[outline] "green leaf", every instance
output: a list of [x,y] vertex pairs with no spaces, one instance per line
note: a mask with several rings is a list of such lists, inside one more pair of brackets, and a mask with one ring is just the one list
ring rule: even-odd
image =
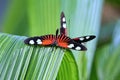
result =
[[74,11],[75,12],[69,13],[70,15],[70,27],[69,29],[70,37],[75,38],[73,37],[78,37],[88,35],[95,35],[96,37],[97,38],[87,43],[86,42],[86,46],[88,50],[85,52],[79,52],[73,51],[73,53],[75,57],[78,67],[79,71],[79,76],[81,80],[88,79],[89,79],[92,65],[94,54],[96,48],[96,44],[99,34],[100,24],[101,18],[101,14],[103,2],[103,0],[97,0],[99,1],[92,0],[94,1],[88,0],[77,0],[76,7]]
[[96,54],[97,54],[97,56],[95,60],[96,62],[95,63],[98,79],[102,79],[105,80],[110,79],[108,80],[117,79],[118,80],[119,79],[118,75],[120,72],[119,66],[120,68],[119,60],[120,52],[119,54],[120,50],[120,46],[115,49],[113,49],[113,46],[108,44],[109,45],[105,45],[104,47],[99,48],[99,49]]
[[8,2],[10,4],[8,4],[6,13],[4,13],[4,22],[2,26],[3,26],[3,30],[1,31],[8,33],[15,34],[24,35],[28,35],[29,31],[28,33],[29,29],[28,30],[29,25],[29,22],[27,14],[27,0],[26,1],[24,0],[10,0],[12,1]]
[[24,44],[24,40],[26,37],[11,35],[0,33],[0,65],[1,66],[0,71],[0,75],[1,75],[0,79],[2,80],[7,79],[7,80],[9,79],[13,80],[14,79],[31,79],[36,80],[34,79],[43,80],[54,80],[56,78],[58,71],[59,68],[64,54],[63,50],[59,48],[54,47],[41,47],[29,46]]
[[[112,41],[110,40],[112,42],[105,43],[97,48],[95,56],[92,70],[91,75],[91,80],[95,80],[99,79],[104,80],[119,80],[120,78],[119,76],[120,72],[120,67],[119,69],[120,65],[119,63],[120,57],[120,34],[119,36],[120,32],[119,30],[120,28],[120,21],[119,19],[113,27],[114,27],[114,28],[112,32],[113,32]],[[107,38],[104,38],[105,41]]]
[[64,56],[62,62],[57,76],[57,80],[78,80],[79,78],[78,66],[77,65],[73,55],[70,51],[67,51]]
[[61,3],[60,5],[60,0],[30,0],[28,3],[28,15],[30,24],[29,27],[30,31],[30,35],[39,35],[48,34],[55,33],[55,31],[58,27],[59,29],[60,21],[60,7]]

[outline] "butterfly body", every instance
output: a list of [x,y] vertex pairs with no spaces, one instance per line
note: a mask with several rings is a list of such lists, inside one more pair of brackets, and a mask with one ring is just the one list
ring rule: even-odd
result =
[[71,38],[67,36],[66,23],[66,21],[64,13],[62,11],[60,21],[61,25],[60,29],[60,33],[58,36],[58,33],[59,29],[56,30],[56,35],[51,34],[42,36],[32,37],[25,39],[24,43],[30,45],[34,45],[49,46],[56,46],[68,49],[72,49],[80,51],[84,51],[88,49],[81,43],[87,42],[95,38],[95,36],[93,35],[79,37],[71,39]]

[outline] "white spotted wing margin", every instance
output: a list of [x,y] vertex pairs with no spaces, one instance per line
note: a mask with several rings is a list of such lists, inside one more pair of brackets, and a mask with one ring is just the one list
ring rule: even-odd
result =
[[52,45],[55,40],[55,35],[49,34],[51,35],[47,35],[36,37],[31,37],[24,40],[24,43],[30,45],[40,45],[47,46]]
[[62,34],[67,35],[67,31],[66,28],[67,24],[66,23],[66,19],[64,13],[62,11],[60,19],[61,28],[60,26],[60,34]]
[[86,51],[88,49],[83,45],[78,43],[71,39],[68,43],[68,47],[69,49],[73,49],[79,51]]
[[24,40],[25,45],[26,44],[33,45],[37,45],[37,40],[41,38],[39,37],[31,37]]
[[84,43],[92,40],[97,37],[94,35],[89,35],[87,36],[83,36],[75,38],[73,38],[74,41],[81,44],[82,43]]

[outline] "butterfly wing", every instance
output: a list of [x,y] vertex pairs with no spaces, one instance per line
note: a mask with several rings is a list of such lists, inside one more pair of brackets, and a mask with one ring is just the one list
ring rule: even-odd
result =
[[85,36],[74,38],[73,39],[74,41],[78,43],[82,43],[87,42],[95,38],[97,36],[91,35],[87,35],[89,36]]
[[46,36],[35,37],[31,37],[24,40],[25,45],[26,44],[33,45],[44,45],[42,46],[52,45],[53,44],[55,40],[55,36],[53,35],[44,35]]
[[61,34],[67,35],[66,24],[66,19],[64,13],[62,11],[60,21],[61,24],[60,33]]
[[70,38],[64,35],[59,35],[57,38],[57,46],[64,48],[74,49],[75,50],[82,51],[87,50],[87,48],[81,44],[80,44],[76,42]]

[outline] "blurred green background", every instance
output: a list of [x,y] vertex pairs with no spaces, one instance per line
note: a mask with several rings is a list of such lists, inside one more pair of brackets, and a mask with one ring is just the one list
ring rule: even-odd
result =
[[[120,80],[120,62],[119,64],[120,56],[120,0],[25,0],[0,0],[0,38],[0,66],[2,67],[0,70],[0,79],[29,79],[52,80],[56,79],[61,80]],[[53,57],[53,54],[50,54],[50,57],[44,57],[47,62],[46,58],[50,59],[51,63],[44,62],[47,64],[42,64],[49,67],[44,70],[43,69],[39,62],[39,57],[37,57],[37,53],[41,54],[42,53],[51,53],[49,48],[45,48],[40,47],[40,51],[38,47],[36,49],[34,46],[30,47],[28,51],[27,52],[26,45],[24,45],[23,41],[26,37],[24,36],[38,36],[48,34],[55,34],[56,29],[60,27],[60,15],[62,11],[64,12],[67,19],[67,28],[68,34],[71,38],[76,37],[87,35],[92,35],[90,34],[96,35],[96,39],[86,44],[88,51],[84,52],[72,51],[68,50],[64,52],[62,49],[55,51],[57,52],[54,52],[59,54],[60,58],[58,58],[58,56]],[[7,63],[7,59],[5,56],[9,54],[10,55],[14,55],[14,53],[21,54],[29,53],[26,57],[25,59],[29,58],[30,55],[34,56],[35,57],[30,57],[29,63],[31,64],[25,68],[26,72],[27,73],[25,73],[20,70],[25,69],[23,68],[19,69],[19,77],[17,74],[17,78],[15,78],[15,74],[18,70],[18,66],[13,66],[9,67],[10,66],[10,62]],[[36,68],[38,65],[41,69],[40,72],[36,72],[38,68]],[[49,66],[51,65],[57,65],[55,69],[55,71],[53,66]],[[13,44],[19,44],[15,46],[11,47],[12,43]],[[36,69],[35,73],[31,74],[35,69]],[[40,59],[44,61],[44,60],[41,56]],[[11,56],[10,59],[11,60],[14,56]],[[8,68],[4,68],[7,64]],[[13,71],[9,71],[12,67]],[[46,77],[47,73],[50,75]],[[31,65],[34,64],[35,68]],[[19,36],[14,38],[13,39],[14,36]],[[22,65],[21,67],[25,66],[27,65]],[[57,58],[59,59],[57,63]],[[12,62],[16,65],[13,61]],[[55,63],[51,62],[54,61]],[[22,48],[23,50],[20,49]],[[19,61],[18,64],[20,63]],[[56,64],[59,63],[58,65]],[[34,76],[37,75],[39,76]],[[50,77],[53,76],[55,77]]]

